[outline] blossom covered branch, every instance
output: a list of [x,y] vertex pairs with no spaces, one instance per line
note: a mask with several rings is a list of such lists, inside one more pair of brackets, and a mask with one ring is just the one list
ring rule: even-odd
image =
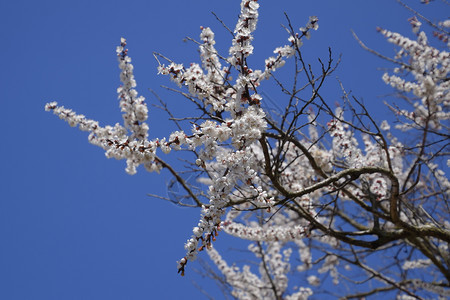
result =
[[[199,47],[200,63],[192,63],[188,67],[155,54],[159,64],[158,73],[169,77],[200,110],[202,115],[179,125],[179,129],[165,138],[148,138],[148,110],[143,97],[138,95],[130,57],[123,37],[117,51],[122,85],[117,89],[120,107],[123,114],[123,125],[105,126],[52,102],[44,107],[72,125],[89,132],[89,142],[103,148],[107,157],[127,160],[126,173],[135,174],[141,164],[150,172],[168,169],[200,211],[200,217],[185,245],[185,254],[177,263],[177,271],[184,275],[187,263],[195,260],[200,252],[205,249],[236,297],[240,299],[305,299],[317,292],[329,277],[334,285],[344,280],[350,287],[360,286],[362,291],[355,294],[352,288],[341,292],[351,297],[360,297],[395,292],[398,299],[423,298],[450,294],[450,259],[448,246],[450,242],[449,203],[450,183],[443,170],[443,165],[448,164],[450,52],[431,46],[418,18],[410,20],[417,41],[384,29],[378,31],[399,48],[394,59],[388,59],[399,67],[381,77],[407,101],[407,105],[388,104],[396,119],[395,128],[391,129],[391,121],[377,121],[358,99],[350,97],[343,87],[343,104],[332,109],[322,88],[339,63],[334,60],[330,49],[327,63],[319,59],[318,67],[307,63],[301,50],[304,38],[309,38],[312,30],[318,30],[318,18],[313,15],[297,34],[289,20],[287,44],[275,48],[273,56],[266,59],[261,70],[253,68],[248,59],[254,52],[253,40],[259,16],[259,3],[255,0],[242,0],[239,15],[227,57],[217,53],[214,32],[208,27],[201,27]],[[249,249],[258,262],[259,275],[248,265],[231,267],[212,245],[220,231],[251,242]],[[198,175],[200,184],[207,185],[207,192],[198,192],[178,174],[175,169],[156,154],[161,150],[165,154],[179,150],[190,150],[195,156],[189,168]],[[273,114],[263,108],[261,85],[270,78],[275,80],[286,99],[284,111]],[[294,61],[294,79],[289,87],[276,77],[278,71],[289,59]],[[290,273],[308,274],[299,286],[289,290]],[[414,143],[402,142],[398,129],[415,136]],[[394,265],[399,267],[387,275],[384,271]],[[446,36],[445,23],[436,26]],[[291,257],[297,254],[297,266]]]

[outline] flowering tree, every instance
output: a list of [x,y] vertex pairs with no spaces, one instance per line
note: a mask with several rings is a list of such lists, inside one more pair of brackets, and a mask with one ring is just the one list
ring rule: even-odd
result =
[[[52,102],[44,107],[72,125],[89,132],[89,142],[105,149],[107,158],[126,159],[128,173],[133,175],[141,164],[150,172],[168,169],[193,203],[188,205],[180,198],[174,201],[181,205],[201,208],[200,218],[185,246],[186,253],[178,262],[178,272],[184,275],[188,263],[195,260],[200,251],[205,250],[220,272],[219,279],[237,299],[306,299],[314,293],[324,293],[329,277],[334,284],[343,283],[330,294],[354,298],[386,293],[402,299],[443,298],[450,295],[450,207],[449,203],[450,183],[441,168],[448,166],[450,85],[450,53],[431,45],[416,16],[410,20],[418,39],[412,40],[383,28],[378,31],[398,48],[397,56],[387,59],[397,66],[392,73],[384,73],[383,80],[394,88],[405,102],[400,105],[388,104],[396,119],[394,128],[386,121],[378,124],[363,104],[343,91],[344,104],[332,108],[322,94],[322,87],[337,65],[331,53],[317,71],[303,59],[301,48],[303,43],[318,26],[318,18],[314,16],[297,33],[288,18],[288,44],[274,49],[274,56],[266,59],[263,71],[252,68],[247,59],[253,52],[252,41],[257,22],[259,5],[256,0],[243,0],[228,56],[222,56],[216,50],[213,30],[201,26],[199,47],[201,64],[192,63],[188,68],[156,53],[159,74],[167,75],[181,88],[179,92],[199,109],[200,115],[175,121],[179,129],[166,138],[148,138],[147,107],[142,96],[138,96],[131,62],[124,37],[117,49],[122,84],[118,89],[120,107],[123,113],[123,125],[105,126]],[[229,265],[212,245],[220,231],[251,242],[249,247],[260,267]],[[194,186],[160,156],[158,148],[165,154],[182,149],[190,151],[195,157],[187,168],[198,176],[198,183],[208,186],[206,193]],[[285,108],[278,114],[262,109],[261,85],[268,79],[275,80],[285,96]],[[294,78],[289,86],[276,78],[273,73],[289,59],[295,67]],[[450,21],[432,25],[443,49],[447,47]],[[403,131],[414,137],[415,144],[402,143]]]

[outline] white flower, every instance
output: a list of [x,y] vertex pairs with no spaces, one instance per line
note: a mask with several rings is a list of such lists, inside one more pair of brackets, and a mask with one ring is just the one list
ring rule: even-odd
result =
[[390,130],[390,126],[388,122],[385,120],[383,120],[380,126],[380,129],[384,131],[386,131]]
[[321,282],[319,278],[318,277],[314,275],[309,275],[311,276],[308,276],[307,280],[309,284],[315,286],[319,286]]
[[49,111],[56,108],[57,106],[57,102],[54,101],[54,102],[47,103],[45,106],[45,111]]

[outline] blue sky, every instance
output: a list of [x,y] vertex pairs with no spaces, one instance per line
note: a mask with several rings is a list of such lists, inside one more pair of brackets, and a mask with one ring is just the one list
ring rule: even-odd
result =
[[[0,120],[3,140],[0,152],[3,159],[0,176],[0,299],[179,299],[183,297],[201,299],[205,297],[191,282],[196,281],[216,299],[221,299],[219,291],[212,282],[203,280],[191,269],[199,264],[189,264],[185,278],[177,275],[175,262],[184,255],[183,245],[198,219],[199,211],[179,208],[169,203],[148,197],[147,193],[167,195],[166,186],[171,177],[167,174],[150,174],[141,169],[133,177],[124,173],[125,162],[106,159],[102,150],[87,143],[87,134],[74,129],[43,109],[45,102],[55,101],[104,124],[122,122],[115,89],[120,85],[115,49],[122,36],[128,39],[129,53],[133,60],[139,93],[145,96],[149,104],[157,102],[147,89],[154,89],[177,114],[194,112],[181,98],[160,88],[162,84],[172,86],[167,77],[158,77],[152,51],[158,51],[178,62],[199,61],[195,44],[183,42],[185,36],[198,37],[200,25],[212,27],[216,34],[217,46],[225,55],[230,43],[229,35],[210,12],[214,11],[230,28],[234,28],[240,1],[195,0],[149,1],[126,1],[2,0],[0,4],[0,25],[2,67],[0,73],[2,116]],[[385,110],[381,104],[384,97],[392,91],[381,81],[382,71],[376,68],[390,66],[361,49],[350,33],[351,28],[370,46],[388,55],[393,53],[392,48],[375,30],[376,25],[410,35],[410,26],[406,19],[412,15],[393,0],[361,1],[352,0],[276,1],[261,0],[260,21],[255,38],[255,54],[251,61],[259,68],[275,47],[283,45],[287,36],[279,24],[286,23],[283,12],[287,12],[296,27],[304,26],[311,14],[319,16],[319,28],[304,45],[305,55],[313,64],[318,56],[326,57],[329,45],[336,55],[342,53],[342,63],[336,74],[347,88],[363,100],[382,121]],[[151,109],[149,119],[151,137],[167,137],[173,128],[163,112]],[[425,16],[446,17],[441,5],[416,5]],[[340,101],[337,81],[333,78],[329,83],[328,101]],[[235,240],[221,236],[216,246],[225,253],[235,244]],[[274,94],[269,86],[262,90],[268,95]]]

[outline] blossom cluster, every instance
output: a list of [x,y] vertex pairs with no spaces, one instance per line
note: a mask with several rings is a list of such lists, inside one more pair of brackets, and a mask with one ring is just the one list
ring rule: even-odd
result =
[[[404,79],[404,76],[396,75],[390,75],[384,72],[383,80],[399,91],[408,93],[412,93],[422,101],[415,103],[412,111],[407,109],[396,109],[396,113],[406,118],[408,122],[395,126],[398,128],[404,130],[425,128],[429,126],[434,129],[438,130],[442,130],[442,122],[450,119],[450,114],[449,110],[450,106],[450,82],[448,78],[450,70],[450,53],[444,50],[440,50],[429,45],[428,39],[426,34],[423,30],[418,35],[417,41],[405,37],[397,33],[382,29],[378,30],[386,37],[388,41],[401,48],[397,53],[396,58],[400,59],[404,57],[409,58],[409,63],[401,63],[401,67],[394,70],[396,73],[409,72],[413,76],[412,80]],[[414,26],[414,30],[418,29]]]
[[225,221],[222,226],[225,231],[229,234],[243,239],[259,241],[284,241],[295,240],[303,237],[307,234],[308,228],[303,226],[298,225],[293,227],[283,226],[278,227],[276,226],[267,226],[267,228],[262,227],[258,226],[246,226],[240,223],[233,223]]
[[253,37],[252,33],[256,30],[256,27],[258,19],[258,11],[259,5],[256,0],[241,1],[241,12],[234,31],[235,36],[232,41],[232,45],[229,50],[231,57],[229,60],[230,63],[235,66],[243,66],[245,58],[252,54],[254,49],[252,43]]
[[101,127],[97,121],[86,119],[85,116],[77,114],[71,110],[58,105],[54,102],[48,103],[45,107],[46,111],[52,111],[62,119],[66,121],[72,126],[78,126],[81,130],[90,132],[89,138],[89,142],[104,149],[107,158],[125,159],[127,163],[126,171],[130,174],[135,174],[138,166],[143,164],[148,171],[155,171],[159,172],[161,166],[156,159],[156,148],[161,146],[163,147],[169,145],[164,140],[156,139],[152,141],[147,139],[148,133],[148,125],[144,122],[147,118],[147,107],[142,96],[139,96],[135,89],[136,83],[133,73],[133,66],[129,57],[125,39],[121,37],[121,43],[116,50],[121,71],[120,78],[122,85],[117,89],[120,107],[123,113],[124,126],[117,123],[117,125]]
[[[263,260],[258,267],[261,274],[266,274],[265,269],[270,269],[274,279],[265,276],[259,277],[251,271],[250,266],[246,265],[241,269],[235,266],[229,266],[215,248],[210,248],[207,252],[209,256],[225,277],[227,283],[233,286],[232,295],[238,299],[276,299],[281,297],[292,300],[305,300],[314,293],[309,287],[298,287],[294,293],[287,294],[288,280],[287,275],[290,270],[290,265],[289,260],[291,253],[290,249],[282,250],[280,242],[273,242],[268,245],[267,249],[263,249],[260,245],[251,244],[248,249]],[[269,288],[271,286],[274,288]]]
[[131,63],[131,58],[127,55],[128,51],[126,48],[126,40],[121,37],[121,43],[116,50],[121,71],[120,76],[120,80],[124,84],[117,89],[119,96],[121,111],[123,112],[124,126],[132,132],[130,140],[136,139],[140,141],[147,139],[148,133],[148,125],[144,123],[148,116],[148,110],[143,96],[137,96],[138,94],[134,88],[136,87],[136,82],[133,73],[133,66]]

